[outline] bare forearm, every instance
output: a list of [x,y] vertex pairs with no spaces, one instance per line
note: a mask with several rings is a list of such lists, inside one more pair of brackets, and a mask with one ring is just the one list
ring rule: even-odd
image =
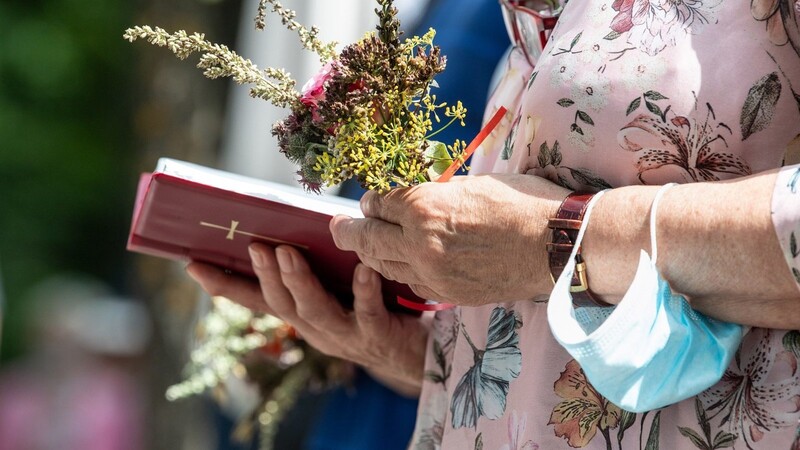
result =
[[[732,181],[688,184],[673,187],[660,202],[657,221],[659,254],[658,267],[675,291],[685,294],[697,310],[716,318],[748,325],[778,328],[800,328],[800,294],[783,259],[770,216],[770,202],[776,175],[775,171]],[[639,248],[651,252],[649,237],[649,210],[658,187],[632,186],[610,191],[598,202],[588,228],[583,246],[591,285],[598,294],[612,302],[618,301],[632,281],[638,260]]]
[[[457,177],[447,183],[427,183],[381,196],[369,193],[361,200],[366,219],[334,218],[331,227],[340,249],[356,251],[364,262],[389,278],[409,284],[419,296],[464,306],[473,306],[496,302],[546,299],[553,287],[549,273],[546,243],[550,237],[547,220],[554,216],[568,191],[543,178],[520,174],[497,174],[482,176]],[[659,269],[675,290],[686,295],[696,309],[718,319],[766,327],[800,328],[800,295],[784,260],[769,213],[776,176],[776,171],[728,182],[694,183],[673,187],[662,200],[658,215]],[[650,252],[648,214],[658,186],[630,186],[611,190],[598,202],[582,246],[587,264],[590,287],[608,301],[618,301],[632,282],[641,248]]]

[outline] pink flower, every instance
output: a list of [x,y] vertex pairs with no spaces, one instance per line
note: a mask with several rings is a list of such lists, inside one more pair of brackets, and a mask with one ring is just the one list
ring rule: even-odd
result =
[[708,103],[705,118],[696,112],[683,116],[670,111],[662,117],[656,114],[640,114],[618,132],[618,141],[621,148],[633,152],[641,152],[636,164],[639,180],[644,184],[662,184],[679,176],[685,182],[708,181],[717,181],[729,178],[733,175],[750,175],[752,171],[747,162],[738,156],[727,151],[728,147],[726,136],[730,137],[732,133],[729,127],[723,123],[717,122],[710,105]]
[[320,120],[321,118],[318,112],[318,104],[325,99],[325,85],[334,75],[334,70],[332,62],[327,62],[318,73],[305,83],[301,91],[301,103],[308,107],[312,114],[312,118],[315,122]]
[[619,34],[626,34],[626,38],[629,43],[638,47],[650,56],[654,56],[668,46],[673,46],[687,35],[700,33],[703,27],[710,23],[716,23],[716,15],[722,4],[722,0],[684,0],[680,1],[666,0],[613,0],[612,9],[617,12],[610,25],[611,30]]
[[612,30],[618,33],[624,33],[630,30],[633,26],[633,17],[635,13],[637,18],[641,17],[649,6],[649,1],[642,2],[641,1],[634,12],[635,0],[615,0],[612,5],[612,8],[619,13],[614,18],[611,25]]

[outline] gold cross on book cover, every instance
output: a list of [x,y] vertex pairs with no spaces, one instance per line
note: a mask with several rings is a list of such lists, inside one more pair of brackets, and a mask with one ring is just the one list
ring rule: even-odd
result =
[[231,220],[231,225],[227,227],[207,222],[201,221],[199,225],[211,228],[227,231],[225,239],[230,240],[234,240],[235,236],[237,233],[242,235],[252,237],[278,245],[285,244],[308,250],[308,246],[293,242],[286,241],[265,236],[237,229],[240,222],[235,220]]
[[[301,250],[319,281],[345,305],[352,305],[352,277],[359,260],[357,254],[337,249],[329,230],[329,222],[334,215],[343,214],[352,217],[363,217],[358,201],[307,193],[300,188],[264,181],[163,157],[154,171],[141,175],[127,248],[132,251],[176,260],[205,262],[248,277],[255,277],[247,248],[251,242],[263,242],[269,245],[291,245]],[[410,312],[397,303],[399,297],[404,304],[427,305],[425,301],[414,294],[408,286],[388,280],[382,280],[386,306],[397,311]]]

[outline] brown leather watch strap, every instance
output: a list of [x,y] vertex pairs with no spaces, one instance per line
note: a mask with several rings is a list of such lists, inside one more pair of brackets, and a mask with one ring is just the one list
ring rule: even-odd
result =
[[[547,226],[553,230],[551,242],[547,244],[547,249],[550,269],[553,279],[557,280],[568,263],[587,207],[590,200],[594,195],[593,193],[585,193],[573,192],[566,197],[554,218],[549,219]],[[597,306],[613,306],[598,298],[589,288],[586,273],[586,266],[579,247],[576,257],[576,266],[570,288],[574,307]]]

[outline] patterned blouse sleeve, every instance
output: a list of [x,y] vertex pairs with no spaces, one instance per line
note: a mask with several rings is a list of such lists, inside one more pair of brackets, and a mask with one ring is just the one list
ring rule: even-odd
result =
[[771,211],[773,223],[785,258],[797,284],[800,290],[800,164],[782,168],[777,179],[773,194]]

